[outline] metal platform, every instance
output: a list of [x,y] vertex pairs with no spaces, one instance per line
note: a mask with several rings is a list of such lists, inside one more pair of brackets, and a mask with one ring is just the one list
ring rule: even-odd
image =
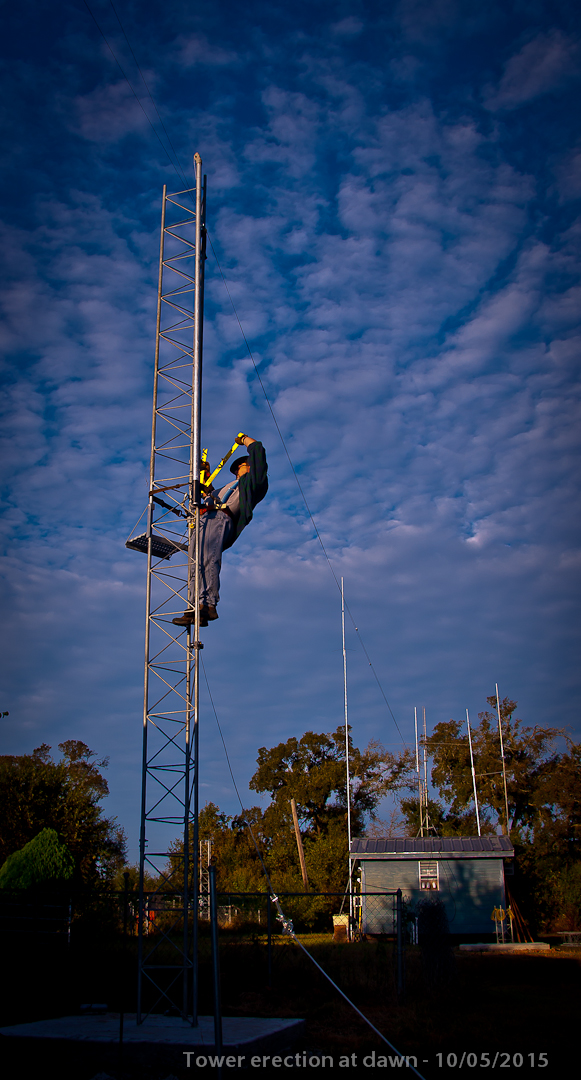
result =
[[[156,534],[152,534],[152,558],[168,559],[178,551],[187,551],[187,545],[182,543],[169,541],[166,538]],[[127,540],[125,544],[126,548],[140,551],[147,555],[148,553],[148,538],[146,532],[136,537]]]

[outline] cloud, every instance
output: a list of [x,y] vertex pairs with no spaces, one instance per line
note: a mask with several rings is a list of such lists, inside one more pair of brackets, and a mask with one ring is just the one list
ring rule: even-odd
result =
[[338,22],[332,24],[330,28],[333,35],[339,38],[350,38],[355,37],[362,33],[364,28],[364,24],[361,19],[355,16],[347,16]]
[[572,201],[581,198],[581,151],[577,151],[569,154],[559,162],[555,170],[557,178],[559,195],[562,202]]
[[189,35],[181,34],[175,39],[174,46],[176,63],[181,67],[186,69],[198,66],[204,66],[219,67],[229,65],[238,61],[238,55],[232,50],[211,44],[206,35],[197,33]]
[[547,33],[542,33],[529,42],[507,62],[503,75],[496,89],[489,87],[486,94],[484,103],[490,111],[512,110],[545,94],[563,88],[567,81],[579,71],[579,43],[557,29]]
[[142,132],[148,127],[147,102],[144,110],[126,82],[122,81],[97,88],[89,94],[79,97],[75,103],[77,115],[77,123],[76,128],[83,137],[94,142],[111,142],[119,140],[132,132]]
[[[482,707],[497,678],[532,723],[578,722],[576,572],[578,556],[578,305],[579,227],[575,215],[577,149],[552,148],[553,123],[539,121],[558,188],[559,214],[538,167],[537,132],[513,133],[516,146],[483,120],[454,65],[443,70],[426,39],[470,40],[453,4],[442,3],[415,38],[411,22],[431,5],[409,5],[410,33],[386,40],[359,11],[330,43],[316,22],[275,35],[267,18],[251,26],[232,8],[232,26],[215,26],[208,14],[182,29],[183,65],[176,69],[175,48],[159,46],[156,91],[184,159],[200,148],[208,175],[210,235],[291,457],[336,574],[344,576],[349,604],[404,733],[412,730],[414,704],[428,704],[428,723]],[[145,561],[123,545],[146,503],[161,183],[181,184],[158,159],[158,146],[119,82],[103,88],[101,60],[94,69],[84,66],[53,87],[46,127],[76,112],[78,127],[62,129],[62,161],[38,150],[36,127],[30,128],[19,190],[8,199],[1,248],[6,286],[2,293],[4,488],[3,627],[7,664],[8,752],[78,736],[114,759],[111,803],[129,824],[137,819]],[[218,269],[208,251],[204,340],[204,442],[216,462],[240,429],[264,439],[272,486],[248,530],[224,557],[220,620],[206,631],[204,661],[241,785],[253,771],[256,749],[307,729],[332,730],[343,710],[339,594],[269,413]],[[348,630],[349,674],[356,742],[398,738],[352,627]],[[209,702],[204,699],[203,791],[233,810]],[[494,100],[513,101],[529,89],[520,28],[501,39],[508,63]],[[183,72],[209,55],[216,68],[195,97]],[[493,63],[483,36],[470,78],[482,86]],[[147,13],[136,55],[168,31]],[[557,26],[541,35],[546,53],[570,40]],[[135,131],[130,159],[120,140]],[[421,94],[411,77],[422,69]]]

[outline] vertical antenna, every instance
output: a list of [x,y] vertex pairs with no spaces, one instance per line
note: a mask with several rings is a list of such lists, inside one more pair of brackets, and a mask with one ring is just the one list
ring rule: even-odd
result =
[[423,798],[420,768],[418,742],[418,732],[417,711],[417,707],[414,707],[415,744],[416,762],[416,769],[418,780],[419,808],[420,822],[420,837],[424,836]]
[[427,741],[426,718],[426,710],[424,705],[423,710],[423,752],[424,774],[424,815],[426,834],[429,834],[430,825],[429,824],[428,797],[427,763]]
[[347,807],[348,853],[348,873],[350,913],[349,932],[348,936],[350,941],[353,913],[352,874],[351,845],[351,799],[350,776],[349,736],[348,713],[347,682],[347,670],[345,634],[344,580],[341,576],[341,598],[342,632],[343,668],[344,692],[345,751],[346,759],[346,785]]
[[345,732],[346,774],[347,806],[347,816],[348,836],[349,852],[351,847],[351,802],[350,779],[349,740],[348,709],[347,686],[347,670],[345,636],[345,618],[344,591],[343,576],[341,582],[342,624],[343,671],[344,681],[344,710]]
[[498,722],[502,764],[504,794],[506,823],[505,830],[505,834],[509,836],[509,818],[506,775],[505,757],[504,752],[503,738],[499,694],[498,685],[496,682],[496,695]]
[[474,765],[472,742],[468,708],[466,710],[467,728],[469,741],[471,768],[473,783],[474,798],[477,822],[478,834],[479,838],[481,835],[481,831],[476,784],[476,777]]

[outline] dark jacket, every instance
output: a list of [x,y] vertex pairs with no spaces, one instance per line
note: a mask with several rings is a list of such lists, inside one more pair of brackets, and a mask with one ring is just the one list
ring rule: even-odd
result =
[[239,484],[240,504],[240,512],[233,529],[224,546],[224,551],[232,545],[252,518],[254,508],[265,496],[268,490],[267,463],[264,448],[261,442],[255,441],[247,448],[250,461],[250,472],[241,477]]

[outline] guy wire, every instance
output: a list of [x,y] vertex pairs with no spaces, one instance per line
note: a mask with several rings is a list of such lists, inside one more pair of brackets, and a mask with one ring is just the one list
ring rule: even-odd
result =
[[[225,277],[216,253],[209,232],[207,237],[240,330],[259,382],[293,474],[313,527],[338,590],[341,594],[341,586],[337,577],[308,503],[282,433],[271,404],[237,311]],[[389,703],[350,609],[346,602],[345,607],[348,613],[366,658],[394,723],[405,747],[406,742]]]
[[242,813],[242,819],[250,834],[267,883],[271,901],[275,904],[278,913],[277,917],[283,927],[283,933],[288,934],[327,980],[342,997],[383,1042],[401,1058],[406,1061],[406,1066],[421,1080],[425,1080],[417,1069],[412,1066],[406,1058],[375,1026],[341,989],[321,966],[299,939],[294,930],[292,921],[286,918],[283,911],[278,897],[274,890],[265,864],[252,829],[245,815],[245,811],[235,779],[222,729],[218,717],[203,659],[201,658],[202,667],[210,700],[223,746],[228,767]]
[[[273,420],[313,528],[339,592],[341,587],[307,500],[261,377],[219,261],[210,236],[206,231],[207,237],[242,336]],[[83,0],[86,7],[119,69],[180,181],[187,189],[188,183],[173,144],[161,117],[114,4],[110,1],[110,5],[115,15],[148,94],[176,160],[177,167],[162,141],[99,23],[87,1]],[[346,602],[345,607],[378,687],[404,746],[406,742],[388,700],[349,606]]]

